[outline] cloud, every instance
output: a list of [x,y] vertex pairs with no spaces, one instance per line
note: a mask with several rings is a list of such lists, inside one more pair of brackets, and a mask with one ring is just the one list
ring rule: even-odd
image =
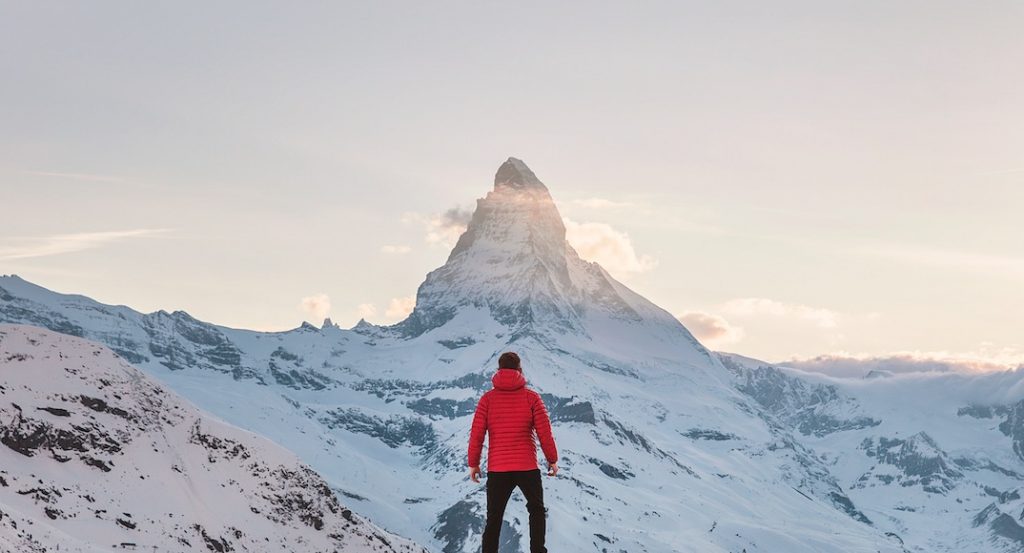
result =
[[371,303],[361,303],[356,308],[357,315],[362,319],[367,319],[376,315],[377,313],[377,309],[375,305]]
[[401,320],[406,318],[414,309],[416,302],[415,296],[406,296],[408,297],[395,298],[391,299],[389,304],[385,312],[386,317],[393,320]]
[[657,266],[657,260],[647,255],[638,255],[628,235],[605,223],[578,223],[565,217],[566,238],[581,258],[598,263],[616,278],[625,279],[637,274],[649,271]]
[[125,182],[123,178],[114,176],[99,175],[82,173],[56,172],[48,171],[23,171],[22,173],[27,175],[49,177],[96,182],[119,183]]
[[792,318],[807,321],[821,328],[831,329],[838,326],[840,317],[839,313],[825,308],[813,307],[801,304],[787,303],[765,298],[738,298],[729,301],[722,305],[722,311],[737,317],[749,318],[757,316],[769,316],[783,318]]
[[1010,168],[1006,169],[994,170],[978,173],[978,176],[999,176],[1010,175],[1024,172],[1024,168]]
[[412,248],[410,246],[402,245],[385,245],[381,247],[381,252],[387,254],[395,254],[399,255],[404,254],[411,252]]
[[167,232],[172,229],[133,229],[133,230],[81,233],[54,235],[46,237],[31,237],[10,239],[13,243],[18,241],[17,245],[0,246],[0,260],[11,260],[42,257],[57,255],[102,247],[107,244],[127,239],[151,236]]
[[426,231],[425,239],[428,244],[439,245],[450,248],[454,246],[458,239],[465,230],[473,214],[472,210],[457,207],[453,207],[440,214],[425,216],[421,214],[410,212],[403,215],[402,222],[409,224],[420,224],[424,226]]
[[[867,392],[877,400],[888,402],[918,402],[947,405],[996,405],[1016,402],[1024,398],[1024,366],[1013,367],[989,360],[980,361],[949,356],[943,352],[897,352],[891,354],[872,356],[859,356],[843,353],[821,356],[818,363],[797,367],[797,363],[787,362],[778,365],[793,368],[801,377],[819,379],[823,382],[838,383]],[[864,378],[869,370],[877,370],[882,378]],[[1017,359],[1023,361],[1022,351],[1017,350]]]
[[587,198],[574,200],[573,203],[591,209],[614,209],[632,207],[634,204],[627,202],[622,202],[601,198]]
[[329,314],[331,307],[330,297],[322,293],[302,298],[300,302],[299,308],[310,316],[314,321],[319,322],[325,319]]
[[839,377],[861,377],[872,371],[894,374],[929,373],[981,373],[1007,370],[1024,367],[1024,351],[1016,348],[994,348],[990,345],[983,345],[975,351],[965,352],[933,352],[911,351],[894,352],[886,354],[857,354],[846,352],[833,353],[807,358],[794,358],[777,364],[806,371],[821,373]]
[[678,316],[678,320],[692,332],[696,338],[713,350],[729,344],[733,344],[743,339],[744,329],[728,322],[725,318],[718,315],[697,311],[688,311]]
[[1006,276],[1024,276],[1024,257],[924,248],[909,246],[887,246],[862,249],[863,253],[884,257],[898,261],[930,266]]

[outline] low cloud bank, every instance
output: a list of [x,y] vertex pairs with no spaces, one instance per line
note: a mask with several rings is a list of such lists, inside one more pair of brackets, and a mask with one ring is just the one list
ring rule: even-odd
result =
[[872,356],[828,355],[809,359],[786,361],[775,365],[795,376],[809,380],[836,385],[876,411],[897,404],[911,405],[925,412],[937,405],[951,406],[955,409],[972,405],[1008,405],[1024,399],[1024,365],[1009,366],[990,360],[966,359],[902,352],[886,356]]
[[890,355],[878,356],[866,356],[839,354],[823,355],[811,358],[793,359],[780,362],[777,364],[809,372],[816,372],[838,377],[862,377],[874,371],[877,374],[938,373],[954,372],[971,374],[1004,371],[1024,366],[1023,362],[1010,356],[1005,358],[985,358],[972,355],[957,356],[934,355],[918,353],[895,353]]

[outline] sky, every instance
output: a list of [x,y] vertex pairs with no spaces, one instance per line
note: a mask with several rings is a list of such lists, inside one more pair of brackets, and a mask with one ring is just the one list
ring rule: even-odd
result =
[[1024,13],[1024,4],[1009,1],[661,2],[626,3],[362,2],[151,2],[53,3],[0,1],[0,274],[14,274],[55,290],[146,311],[182,309],[203,320],[240,328],[283,329],[328,316],[340,324],[396,322],[407,313],[424,274],[442,264],[476,198],[486,195],[498,164],[511,155],[525,160],[550,189],[566,220],[570,242],[631,287],[677,316],[710,347],[774,361],[815,358],[853,363],[953,361],[975,369],[1024,365]]

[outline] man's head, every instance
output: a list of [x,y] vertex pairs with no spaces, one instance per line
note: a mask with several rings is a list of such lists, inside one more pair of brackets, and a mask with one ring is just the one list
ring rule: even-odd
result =
[[499,357],[498,364],[499,368],[503,368],[521,370],[520,357],[515,352],[505,352]]

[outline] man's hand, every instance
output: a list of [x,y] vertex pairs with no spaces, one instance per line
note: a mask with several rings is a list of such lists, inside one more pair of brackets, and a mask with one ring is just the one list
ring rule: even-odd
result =
[[475,483],[479,483],[480,475],[481,475],[481,471],[479,467],[469,467],[469,473],[470,479]]
[[548,463],[548,468],[547,475],[553,477],[557,475],[559,468],[557,464],[558,463]]

